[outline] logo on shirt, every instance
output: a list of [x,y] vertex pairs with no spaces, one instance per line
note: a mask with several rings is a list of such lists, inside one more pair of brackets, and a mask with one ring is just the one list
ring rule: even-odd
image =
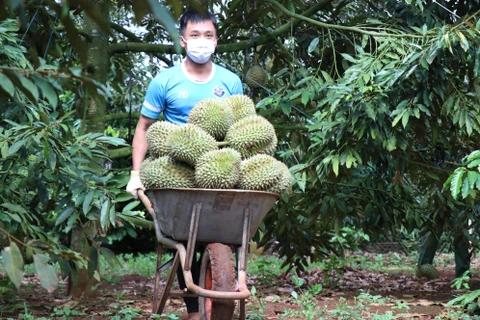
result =
[[219,97],[219,98],[225,95],[225,92],[223,88],[219,85],[218,84],[215,88],[214,86],[213,92],[212,92],[214,96]]
[[178,97],[181,98],[188,98],[188,92],[186,91],[181,91],[179,92],[178,93]]

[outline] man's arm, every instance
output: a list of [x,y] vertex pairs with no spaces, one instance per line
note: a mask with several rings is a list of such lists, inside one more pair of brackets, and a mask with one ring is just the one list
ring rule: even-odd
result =
[[138,190],[146,190],[142,183],[140,179],[139,173],[140,167],[144,159],[148,149],[148,146],[146,138],[146,133],[149,127],[153,124],[154,120],[141,115],[137,124],[132,144],[132,167],[131,176],[126,188],[126,190],[132,194],[136,198],[138,198]]
[[146,133],[149,127],[153,124],[155,120],[146,117],[141,115],[137,124],[134,137],[132,143],[132,171],[139,171],[140,166],[144,159],[148,149],[148,146],[146,138]]

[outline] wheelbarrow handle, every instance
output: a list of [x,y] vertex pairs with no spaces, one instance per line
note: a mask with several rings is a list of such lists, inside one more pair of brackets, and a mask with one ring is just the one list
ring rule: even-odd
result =
[[145,195],[144,191],[140,189],[137,193],[139,199],[141,200],[145,207],[152,217],[154,222],[155,227],[155,231],[157,238],[158,242],[170,248],[175,249],[178,243],[178,242],[175,241],[164,236],[162,232],[152,204],[149,198]]
[[152,216],[153,217],[155,217],[155,213],[153,207],[153,206],[149,198],[145,195],[144,190],[140,189],[139,189],[137,193],[139,199],[141,200],[145,207]]

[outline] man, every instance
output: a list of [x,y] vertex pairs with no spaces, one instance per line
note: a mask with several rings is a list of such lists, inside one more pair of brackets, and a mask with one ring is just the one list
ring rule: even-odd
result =
[[[148,88],[142,108],[140,118],[137,124],[132,144],[132,166],[131,177],[126,189],[138,199],[138,190],[145,190],[139,178],[139,170],[147,151],[146,132],[162,112],[166,121],[178,124],[186,123],[190,110],[201,100],[208,98],[221,98],[236,94],[243,94],[243,87],[239,77],[226,69],[213,63],[211,58],[217,44],[216,25],[216,18],[210,13],[203,14],[187,9],[180,18],[180,44],[187,51],[186,59],[180,64],[163,71],[154,78]],[[198,298],[185,298],[188,315],[185,319],[200,319],[198,312]],[[198,265],[197,261],[193,258],[192,267],[192,274],[196,283],[198,282]],[[180,268],[177,274],[181,288],[186,288]]]

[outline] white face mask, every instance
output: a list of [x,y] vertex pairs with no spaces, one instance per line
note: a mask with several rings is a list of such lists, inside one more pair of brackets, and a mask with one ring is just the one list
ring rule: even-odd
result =
[[191,60],[198,64],[204,64],[209,61],[210,57],[214,53],[215,49],[215,45],[214,41],[202,38],[195,39],[191,39],[187,41],[182,37],[183,41],[187,44],[186,51]]

